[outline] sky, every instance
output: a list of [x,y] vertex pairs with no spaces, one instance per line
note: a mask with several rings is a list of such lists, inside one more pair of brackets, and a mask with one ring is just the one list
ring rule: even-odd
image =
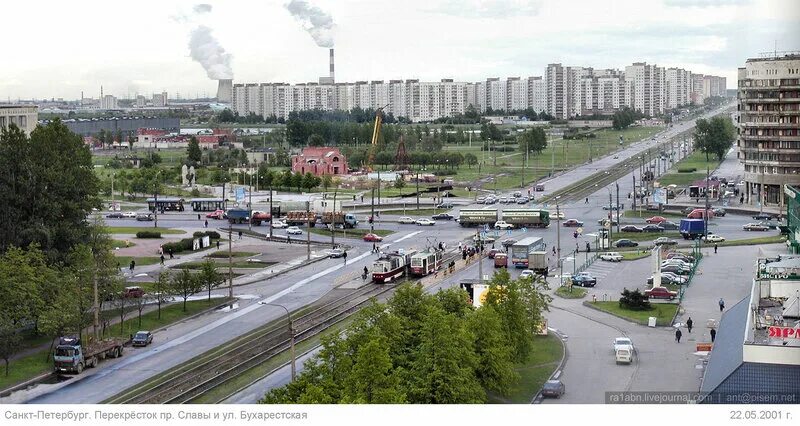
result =
[[[98,97],[101,84],[105,93],[123,97],[167,91],[170,98],[215,95],[217,83],[208,76],[232,73],[235,83],[287,82],[294,83],[314,81],[328,73],[328,50],[318,44],[334,44],[336,51],[336,81],[404,79],[478,81],[491,77],[542,76],[547,63],[617,69],[638,61],[728,77],[728,88],[736,88],[736,68],[763,51],[800,51],[800,0],[412,0],[396,1],[350,0],[297,0],[261,1],[215,1],[143,0],[135,2],[84,0],[75,2],[27,0],[4,3],[0,37],[4,47],[0,78],[0,101],[36,98],[63,98]],[[314,15],[293,16],[289,9]]]

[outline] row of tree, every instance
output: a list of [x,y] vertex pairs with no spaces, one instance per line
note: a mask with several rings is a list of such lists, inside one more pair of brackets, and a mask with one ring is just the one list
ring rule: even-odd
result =
[[612,127],[616,130],[622,130],[628,127],[633,124],[638,120],[645,117],[640,111],[632,109],[626,106],[620,109],[613,114],[612,119]]
[[482,307],[474,309],[466,291],[459,289],[448,289],[433,295],[426,294],[420,285],[402,285],[386,304],[374,303],[360,312],[353,323],[344,331],[323,338],[323,348],[317,357],[305,363],[303,372],[291,383],[266,394],[260,403],[377,403],[457,404],[486,402],[488,391],[507,396],[519,379],[514,364],[527,360],[533,348],[535,335],[543,324],[543,313],[551,299],[541,291],[547,287],[544,281],[511,280],[507,271],[502,270],[494,276]]

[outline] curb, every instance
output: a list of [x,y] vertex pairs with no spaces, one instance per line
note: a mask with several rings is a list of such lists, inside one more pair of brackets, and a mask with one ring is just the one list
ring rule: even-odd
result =
[[[650,328],[646,322],[641,322],[624,317],[620,315],[602,310],[595,306],[589,301],[583,301],[582,305],[599,312],[613,316],[626,321],[637,325],[644,326]],[[671,325],[665,326],[661,326],[657,325],[657,326],[653,328],[662,328],[666,329],[671,328]],[[680,309],[680,303],[676,304]],[[677,314],[678,309],[675,314]]]
[[[549,376],[548,380],[553,379],[560,376],[563,371],[563,368],[568,358],[568,350],[563,336],[561,332],[556,329],[547,327],[549,328],[547,329],[557,336],[562,345],[563,350],[562,357],[557,368],[554,373]],[[530,402],[530,404],[539,404],[543,398],[541,395],[541,388],[533,397]]]

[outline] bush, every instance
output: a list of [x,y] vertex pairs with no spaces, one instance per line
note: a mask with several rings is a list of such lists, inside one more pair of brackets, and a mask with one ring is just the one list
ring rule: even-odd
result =
[[205,236],[209,236],[212,239],[220,239],[221,237],[219,233],[215,231],[209,231],[201,232],[203,231],[198,231],[193,233],[193,237],[196,238],[201,238]]
[[434,170],[432,174],[436,176],[445,176],[454,175],[458,174],[456,170]]
[[678,170],[679,173],[692,173],[696,171],[697,169],[694,167],[682,167],[678,168]]
[[160,238],[162,237],[161,232],[153,231],[140,231],[136,233],[136,237],[139,238]]
[[631,291],[627,289],[623,289],[622,296],[619,301],[620,308],[637,311],[644,311],[652,309],[650,302],[645,297],[638,289]]

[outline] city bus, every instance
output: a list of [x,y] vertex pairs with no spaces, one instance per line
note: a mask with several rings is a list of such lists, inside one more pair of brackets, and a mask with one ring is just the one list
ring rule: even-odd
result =
[[545,244],[543,238],[539,237],[529,237],[523,239],[512,245],[510,255],[512,264],[518,268],[527,268],[529,264],[529,254],[539,251],[545,251]]
[[147,201],[148,205],[148,209],[152,212],[156,212],[158,210],[159,212],[168,211],[184,211],[184,199],[178,198],[173,198],[167,197],[161,198],[160,196],[157,200],[153,198],[148,198]]
[[225,210],[224,205],[224,200],[221,198],[194,198],[196,199],[191,199],[190,203],[193,211],[208,211]]

